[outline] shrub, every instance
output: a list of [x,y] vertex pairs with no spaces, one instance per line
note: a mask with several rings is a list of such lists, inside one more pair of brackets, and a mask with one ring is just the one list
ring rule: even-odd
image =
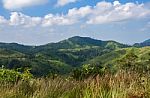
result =
[[10,82],[14,83],[20,80],[27,80],[33,77],[28,68],[25,69],[23,73],[19,72],[18,72],[14,70],[4,69],[3,67],[1,68],[0,69],[0,82]]

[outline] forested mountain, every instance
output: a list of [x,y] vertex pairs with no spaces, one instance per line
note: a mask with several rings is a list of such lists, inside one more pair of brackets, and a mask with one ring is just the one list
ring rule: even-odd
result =
[[150,46],[150,39],[146,40],[144,42],[140,43],[136,43],[133,45],[139,47]]
[[[1,67],[3,65],[7,68],[13,69],[22,68],[19,70],[22,70],[27,67],[31,68],[31,72],[35,75],[37,76],[46,75],[50,73],[55,73],[64,74],[68,73],[74,68],[82,66],[83,64],[102,65],[107,65],[112,64],[113,61],[121,57],[127,53],[128,49],[132,48],[131,46],[123,44],[113,41],[103,41],[94,39],[87,37],[82,37],[77,36],[61,41],[57,43],[50,43],[45,45],[37,46],[28,46],[22,45],[15,43],[0,43],[0,63]],[[149,47],[145,48],[149,50]],[[138,51],[138,47],[136,50]]]

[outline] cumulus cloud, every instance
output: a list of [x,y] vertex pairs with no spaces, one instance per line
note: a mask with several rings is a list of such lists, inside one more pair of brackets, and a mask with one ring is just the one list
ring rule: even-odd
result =
[[0,24],[5,24],[13,26],[19,26],[28,27],[39,26],[43,27],[47,26],[62,25],[72,25],[79,22],[83,24],[104,24],[109,23],[126,21],[136,19],[150,18],[150,9],[143,4],[128,3],[124,4],[120,4],[120,2],[119,1],[115,1],[112,3],[103,1],[97,3],[96,6],[88,6],[77,8],[75,8],[69,9],[67,14],[57,14],[55,15],[51,13],[48,14],[43,17],[32,17],[19,12],[12,12],[10,18],[8,19],[6,19],[2,16],[0,16]]
[[74,18],[63,15],[57,15],[50,14],[46,15],[43,19],[42,26],[46,26],[59,25],[70,25],[76,23],[76,20]]
[[120,2],[118,1],[114,1],[113,4],[115,6],[120,5]]
[[47,0],[2,0],[4,8],[8,9],[9,10],[13,10],[20,9],[26,7],[38,5],[44,4],[49,1]]
[[26,27],[30,27],[40,25],[42,20],[40,17],[32,17],[22,14],[23,13],[12,12],[10,18],[9,23],[10,25],[14,25],[17,26],[17,25]]
[[20,12],[12,12],[9,19],[8,20],[6,19],[2,16],[0,16],[0,24],[4,24],[5,23],[7,25],[11,26],[15,26],[30,27],[40,26],[45,27],[55,25],[70,25],[75,23],[78,21],[74,18],[70,17],[67,15],[56,15],[50,14],[46,15],[43,17],[32,17],[24,14]]
[[100,2],[98,2],[95,7],[89,6],[87,6],[79,8],[73,8],[68,11],[67,16],[70,18],[74,18],[74,20],[79,21],[83,21],[88,24],[100,24],[116,22],[127,21],[127,20],[138,19],[145,18],[150,16],[150,9],[144,4],[140,4],[130,3],[122,4],[118,1],[114,1],[113,3],[104,1]]
[[92,13],[92,9],[91,8],[93,7],[89,6],[84,6],[86,7],[82,7],[78,9],[76,8],[71,9],[68,11],[68,15],[69,17],[78,18],[82,18],[87,16],[87,15]]
[[131,3],[121,4],[117,1],[113,1],[115,2],[113,4],[108,2],[100,2],[94,7],[90,17],[89,18],[87,22],[89,24],[100,24],[114,22],[118,22],[131,19],[137,19],[146,17],[150,15],[150,9],[145,8],[144,4],[137,4]]
[[57,3],[56,7],[57,6],[62,6],[67,5],[67,4],[76,2],[78,0],[58,0]]

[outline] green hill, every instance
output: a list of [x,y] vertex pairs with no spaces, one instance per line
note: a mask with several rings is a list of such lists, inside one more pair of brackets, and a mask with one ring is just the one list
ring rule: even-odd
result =
[[99,56],[105,53],[107,53],[118,48],[128,47],[129,46],[113,41],[104,41],[92,39],[87,37],[82,37],[76,36],[59,42],[57,43],[52,43],[45,45],[39,46],[34,49],[34,52],[36,56],[40,56],[44,58],[46,58],[45,57],[49,59],[56,60],[63,62],[74,67],[81,66],[83,63],[84,62],[97,56]]
[[[0,65],[5,65],[6,68],[15,69],[20,68],[20,66],[23,70],[25,67],[30,67],[33,74],[37,76],[46,75],[50,73],[54,73],[65,74],[70,72],[73,68],[82,66],[83,64],[102,65],[108,65],[113,63],[116,59],[120,58],[127,53],[127,51],[131,49],[131,46],[130,46],[113,41],[103,41],[94,39],[87,37],[82,37],[76,36],[71,38],[61,41],[57,43],[50,43],[45,45],[37,46],[27,46],[14,43],[0,43]],[[149,47],[145,47],[143,48],[135,48],[138,54],[141,58],[141,59],[148,58],[149,50],[148,52]],[[140,56],[143,55],[145,56]]]
[[138,62],[144,63],[147,67],[147,65],[150,66],[149,63],[150,65],[150,48],[148,45],[147,47],[137,48],[132,48],[134,47],[128,48],[117,49],[113,51],[112,51],[109,53],[104,54],[100,56],[98,56],[86,62],[85,63],[85,64],[96,65],[101,65],[106,66],[117,65],[117,60],[121,59],[122,58],[128,53],[131,51],[132,51],[136,54],[135,55],[139,56],[138,57],[137,63]]
[[150,39],[146,40],[144,42],[140,43],[135,43],[134,46],[139,47],[141,47],[150,46]]

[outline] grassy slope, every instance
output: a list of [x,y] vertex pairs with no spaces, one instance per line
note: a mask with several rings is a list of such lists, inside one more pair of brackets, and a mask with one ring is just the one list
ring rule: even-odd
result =
[[109,53],[103,54],[102,56],[98,56],[94,58],[89,61],[88,61],[84,63],[93,64],[95,65],[96,64],[104,64],[102,65],[112,64],[118,59],[122,57],[129,51],[133,50],[134,51],[137,56],[138,54],[139,60],[142,60],[143,62],[149,60],[150,58],[150,48],[148,45],[147,47],[137,48],[132,48],[134,47],[128,48],[117,49]]

